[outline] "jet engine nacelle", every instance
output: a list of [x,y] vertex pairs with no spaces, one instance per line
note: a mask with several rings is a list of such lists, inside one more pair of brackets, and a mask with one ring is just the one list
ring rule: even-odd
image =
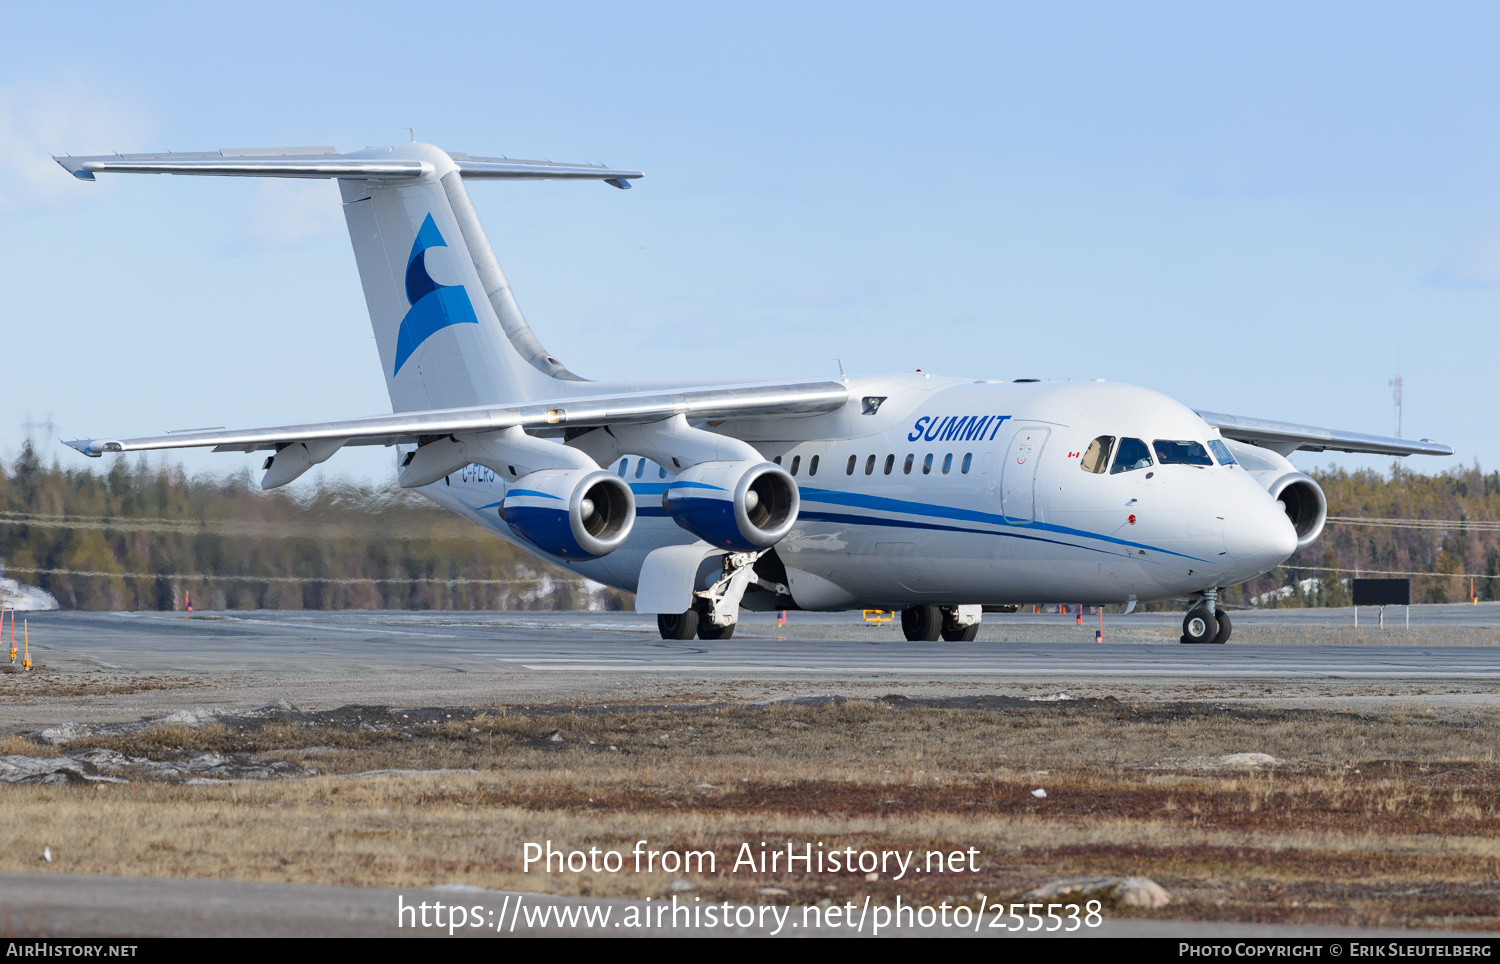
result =
[[608,554],[621,546],[629,536],[635,520],[635,501],[629,486],[617,476],[602,471],[572,470],[540,470],[523,476],[508,488],[501,507],[500,515],[515,535],[546,553],[570,559],[593,559]]
[[1327,518],[1326,496],[1315,480],[1299,471],[1285,457],[1270,449],[1226,439],[1225,442],[1240,465],[1279,502],[1297,533],[1297,550],[1305,549],[1321,535]]
[[743,552],[769,548],[786,536],[796,521],[800,506],[797,484],[784,469],[774,463],[747,461],[704,461],[684,469],[663,494],[663,509],[683,528],[715,546]]
[[1277,478],[1267,486],[1268,492],[1281,503],[1298,536],[1297,550],[1305,549],[1321,535],[1327,518],[1327,506],[1325,494],[1315,480],[1300,472],[1293,471]]

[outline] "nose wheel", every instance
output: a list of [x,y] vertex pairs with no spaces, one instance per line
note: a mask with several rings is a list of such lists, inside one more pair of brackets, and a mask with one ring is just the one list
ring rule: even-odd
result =
[[1224,644],[1228,642],[1232,631],[1232,625],[1228,613],[1217,609],[1212,613],[1202,606],[1188,612],[1183,621],[1183,632],[1180,642],[1184,644]]

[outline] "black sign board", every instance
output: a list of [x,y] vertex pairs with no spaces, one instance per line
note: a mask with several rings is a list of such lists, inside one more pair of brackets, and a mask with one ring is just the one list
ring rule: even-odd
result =
[[1352,582],[1353,604],[1359,606],[1410,605],[1410,579],[1361,579],[1355,578]]

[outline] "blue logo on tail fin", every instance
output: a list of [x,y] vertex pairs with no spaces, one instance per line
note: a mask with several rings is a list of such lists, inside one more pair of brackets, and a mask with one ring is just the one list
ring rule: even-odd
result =
[[406,295],[411,306],[399,326],[393,376],[400,371],[405,362],[426,339],[438,331],[451,325],[465,323],[478,324],[478,319],[462,285],[440,285],[429,276],[425,263],[426,252],[434,247],[447,246],[429,212],[418,232],[409,257],[405,278]]

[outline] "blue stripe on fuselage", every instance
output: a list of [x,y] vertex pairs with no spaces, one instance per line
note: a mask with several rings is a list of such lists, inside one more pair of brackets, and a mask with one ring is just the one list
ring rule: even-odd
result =
[[[1021,528],[1102,541],[1118,545],[1164,553],[1202,562],[1207,560],[1151,545],[1119,539],[1111,536],[1040,522],[1033,522],[1021,527],[1006,521],[1003,516],[979,511],[831,490],[801,488],[800,493],[804,500],[870,510],[894,512],[1001,526],[1007,529]],[[959,531],[988,532],[988,530],[954,530]]]
[[1006,537],[1053,544],[1111,555],[1116,555],[1099,548],[1079,545],[1057,539],[1051,539],[1009,531],[1002,532],[946,525],[850,514],[827,512],[800,512],[798,518],[815,521],[847,523],[852,524],[966,533]]
[[[1104,550],[1061,540],[1023,534],[1026,530],[1047,532],[1054,535],[1096,540],[1120,546],[1152,551],[1200,562],[1207,560],[1160,547],[1069,527],[1039,522],[1018,526],[1005,520],[1001,515],[979,511],[848,492],[804,487],[799,490],[804,501],[857,508],[1000,526],[1000,531],[886,519],[874,516],[802,510],[800,517],[808,520],[969,533],[1019,538],[1100,552]],[[672,483],[651,483],[631,483],[630,487],[636,495],[661,495]],[[663,509],[637,507],[637,514],[646,517],[667,516]]]

